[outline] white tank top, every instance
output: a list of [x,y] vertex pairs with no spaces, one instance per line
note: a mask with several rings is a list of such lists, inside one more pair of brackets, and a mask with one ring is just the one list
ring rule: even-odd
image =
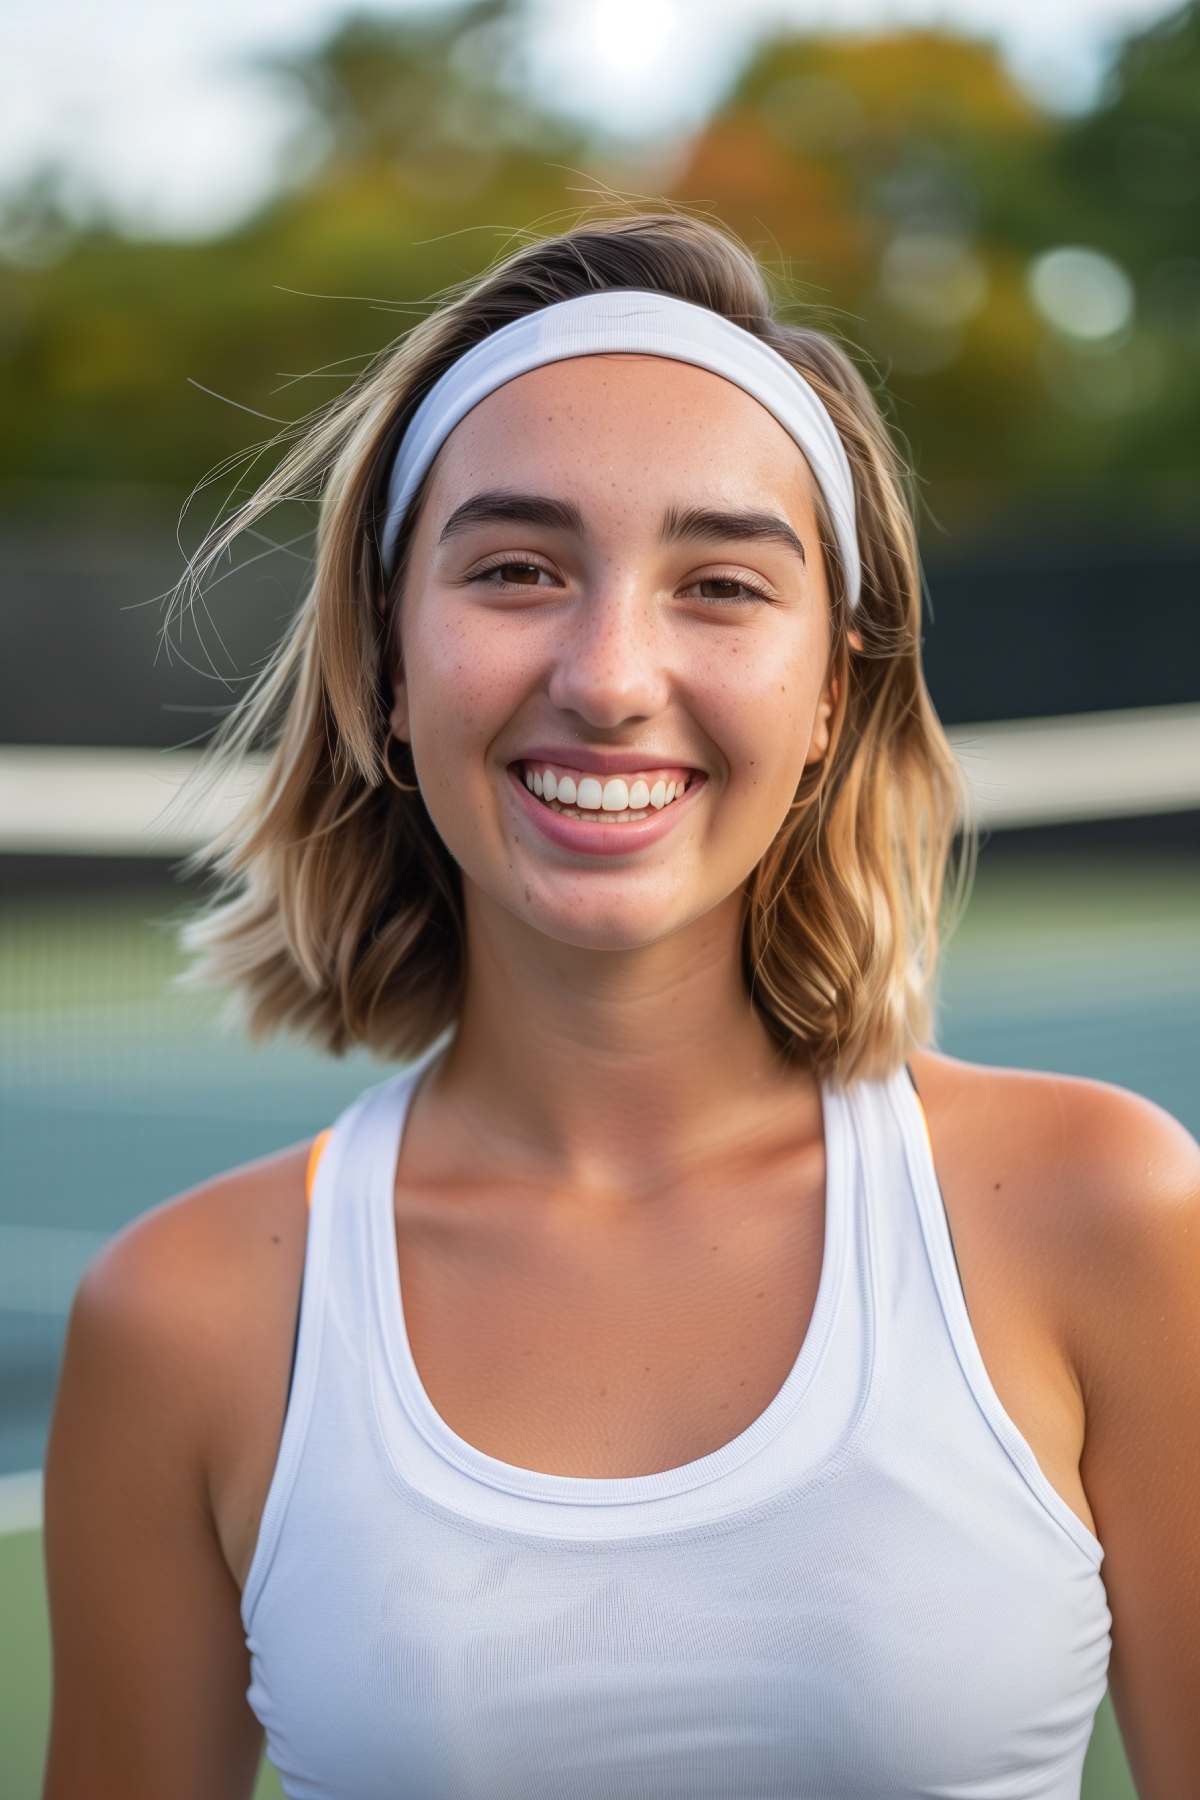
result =
[[241,1608],[253,1673],[247,1699],[266,1731],[267,1750],[292,1800],[887,1800],[1076,1800],[1095,1713],[1106,1689],[1111,1619],[1100,1571],[1103,1547],[1051,1485],[991,1385],[969,1322],[920,1104],[904,1067],[887,1080],[822,1086],[827,1168],[824,1256],[811,1324],[789,1376],[764,1412],[733,1441],[687,1465],[638,1477],[595,1479],[537,1473],[485,1455],[448,1428],[425,1394],[405,1333],[394,1225],[393,1185],[407,1106],[433,1055],[362,1093],[335,1121],[313,1187],[293,1389]]

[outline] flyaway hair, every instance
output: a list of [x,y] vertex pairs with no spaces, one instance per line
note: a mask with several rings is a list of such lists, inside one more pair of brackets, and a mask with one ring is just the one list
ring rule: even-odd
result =
[[[597,290],[634,287],[663,292],[723,314],[785,356],[817,391],[839,432],[853,473],[862,571],[861,601],[850,620],[832,523],[818,491],[815,497],[831,596],[831,666],[841,679],[827,756],[806,770],[784,824],[743,887],[742,965],[748,994],[786,1058],[797,1057],[825,1079],[886,1076],[934,1037],[939,948],[964,906],[977,854],[967,786],[927,692],[921,661],[922,581],[915,530],[914,478],[865,379],[840,341],[814,323],[780,319],[763,266],[726,228],[681,211],[620,209],[522,244],[481,275],[458,284],[330,404],[280,436],[296,438],[251,497],[208,533],[172,593],[182,604],[237,540],[285,499],[318,499],[315,557],[297,611],[279,647],[215,732],[187,791],[231,777],[244,795],[248,752],[266,759],[234,817],[181,864],[185,874],[213,877],[216,888],[179,929],[190,962],[178,984],[230,991],[228,1017],[255,1040],[289,1030],[337,1056],[358,1045],[389,1061],[412,1062],[456,1023],[464,992],[465,940],[460,871],[436,832],[419,793],[399,792],[382,772],[408,554],[429,481],[423,480],[404,519],[391,581],[383,582],[379,545],[389,469],[407,422],[434,381],[473,343],[537,308]],[[962,832],[951,918],[943,917],[953,841]]]

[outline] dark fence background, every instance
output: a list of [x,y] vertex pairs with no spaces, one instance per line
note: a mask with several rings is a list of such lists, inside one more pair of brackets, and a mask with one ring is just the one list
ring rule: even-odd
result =
[[[0,739],[9,743],[177,747],[197,742],[245,687],[289,622],[306,568],[285,551],[211,575],[202,605],[162,643],[163,596],[185,564],[169,525],[123,520],[119,516],[64,531],[61,526],[10,521],[0,528],[0,592],[3,596],[5,655],[0,661]],[[922,547],[929,591],[923,654],[933,700],[945,724],[1192,702],[1200,698],[1200,531],[1119,524],[1099,517],[1060,520],[1035,528],[1021,518],[961,545],[934,538]],[[262,549],[253,543],[234,547],[235,566]]]

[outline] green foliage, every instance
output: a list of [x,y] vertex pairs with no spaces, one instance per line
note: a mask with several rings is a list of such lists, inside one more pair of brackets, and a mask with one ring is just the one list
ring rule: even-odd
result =
[[[7,357],[9,430],[0,444],[0,483],[125,481],[185,492],[224,458],[321,406],[455,283],[487,267],[518,238],[561,228],[611,190],[701,211],[739,231],[771,267],[787,316],[829,326],[848,340],[870,379],[887,384],[889,412],[945,518],[979,503],[980,495],[1103,481],[1167,490],[1194,470],[1200,389],[1200,7],[1193,3],[1125,42],[1098,107],[1081,119],[1054,118],[1018,88],[989,44],[940,30],[863,35],[777,34],[756,44],[703,125],[675,151],[661,192],[659,146],[599,139],[536,97],[523,61],[533,23],[524,0],[472,0],[468,5],[389,17],[351,12],[315,50],[256,59],[257,75],[294,95],[299,125],[277,161],[275,192],[250,218],[206,242],[129,239],[98,211],[81,222],[64,174],[48,168],[0,200],[0,343]],[[1071,287],[1051,317],[1035,292],[1035,260],[1062,245],[1098,251],[1116,266],[1082,262],[1071,277],[1132,282],[1131,317],[1097,338],[1075,329]]]

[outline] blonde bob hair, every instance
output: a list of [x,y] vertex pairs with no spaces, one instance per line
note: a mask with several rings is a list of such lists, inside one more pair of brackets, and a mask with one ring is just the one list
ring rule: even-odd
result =
[[[481,276],[457,285],[334,402],[271,441],[300,434],[250,499],[208,533],[172,594],[193,593],[236,538],[283,499],[318,495],[315,563],[297,612],[277,650],[213,734],[194,781],[235,775],[252,749],[266,757],[249,799],[182,864],[186,876],[215,871],[216,892],[180,924],[179,941],[191,959],[177,984],[232,991],[225,1017],[255,1040],[289,1029],[337,1056],[356,1046],[407,1064],[457,1023],[467,967],[461,872],[434,828],[419,791],[400,791],[385,772],[393,661],[400,643],[400,598],[428,474],[406,515],[391,582],[383,582],[379,550],[387,475],[405,425],[428,388],[469,346],[523,314],[590,291],[632,287],[662,291],[723,314],[786,356],[818,392],[841,435],[854,477],[862,567],[861,602],[850,616],[834,537],[819,489],[814,489],[831,599],[831,661],[840,683],[826,757],[807,768],[783,824],[743,887],[741,954],[747,993],[786,1059],[797,1056],[821,1078],[885,1077],[932,1037],[939,943],[964,903],[976,860],[966,785],[926,690],[920,652],[922,589],[909,466],[896,447],[868,385],[839,343],[817,327],[777,319],[765,273],[751,252],[722,226],[671,208],[628,209],[522,244]],[[963,829],[955,917],[942,920],[945,877],[953,838]]]

